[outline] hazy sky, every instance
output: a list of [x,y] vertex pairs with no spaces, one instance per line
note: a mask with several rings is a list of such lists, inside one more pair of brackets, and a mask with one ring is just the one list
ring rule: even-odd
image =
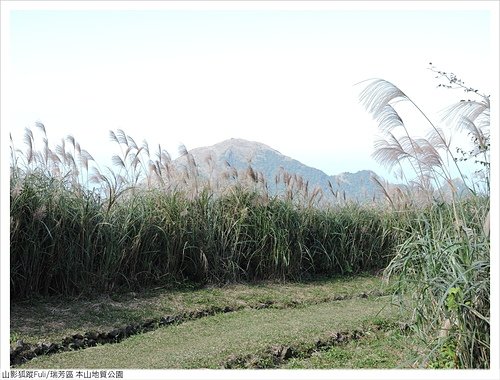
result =
[[[464,94],[436,88],[438,82],[427,68],[431,61],[439,68],[456,73],[469,84],[491,94],[498,81],[492,82],[496,52],[493,48],[491,2],[485,5],[472,2],[426,2],[416,5],[410,2],[362,2],[278,3],[252,2],[189,4],[154,3],[147,6],[131,2],[102,5],[98,2],[60,4],[29,6],[8,13],[8,107],[2,128],[11,131],[17,144],[21,146],[23,130],[38,121],[45,123],[52,146],[69,133],[100,161],[118,151],[109,143],[108,130],[121,128],[137,141],[147,140],[150,145],[162,144],[174,157],[181,142],[189,149],[213,144],[232,137],[262,142],[285,154],[331,174],[369,168],[385,176],[385,171],[370,157],[377,132],[376,125],[359,104],[357,96],[363,87],[354,84],[370,78],[384,78],[396,84],[436,120],[438,111],[461,98]],[[423,134],[430,127],[417,118],[410,130]]]

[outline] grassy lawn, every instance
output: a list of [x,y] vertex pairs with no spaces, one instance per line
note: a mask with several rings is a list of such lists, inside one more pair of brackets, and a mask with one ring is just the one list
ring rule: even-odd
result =
[[[175,326],[160,329],[147,333],[134,336],[120,343],[104,345],[79,351],[70,352],[37,358],[26,364],[22,368],[142,368],[146,369],[179,368],[221,368],[227,360],[234,356],[255,355],[257,361],[273,345],[288,345],[306,350],[311,347],[320,338],[337,331],[350,331],[368,326],[373,319],[396,322],[399,317],[397,310],[389,305],[389,296],[371,299],[357,298],[338,302],[322,303],[301,308],[285,309],[267,309],[259,310],[247,309],[232,313],[222,314],[191,321]],[[386,362],[388,368],[393,367],[394,362]]]
[[[246,368],[410,368],[418,345],[411,336],[404,335],[397,326],[407,318],[391,302],[391,297],[380,295],[384,290],[381,280],[373,276],[358,277],[289,284],[232,285],[227,287],[176,291],[159,290],[142,294],[124,294],[95,299],[53,299],[19,303],[12,306],[11,340],[20,339],[31,342],[60,340],[64,336],[91,329],[105,330],[127,322],[215,306],[239,306],[239,310],[188,321],[130,337],[117,344],[108,344],[82,350],[38,357],[16,368],[106,368],[151,369],[186,368],[222,368],[238,358],[244,361],[235,367]],[[360,339],[321,348],[316,347],[318,341],[325,341],[337,332],[343,333],[362,330],[364,334]],[[277,364],[271,360],[270,352],[277,346],[293,348],[295,355]],[[254,307],[267,302],[270,307],[259,309]],[[342,300],[334,299],[343,296]]]
[[345,345],[332,347],[326,350],[314,352],[310,357],[304,358],[293,358],[281,368],[290,369],[349,369],[353,368],[360,369],[380,369],[403,368],[412,368],[418,366],[417,359],[419,352],[422,348],[422,344],[415,338],[404,334],[398,330],[381,331],[368,331],[363,339],[352,341]]
[[148,318],[158,318],[165,315],[194,311],[208,308],[229,306],[235,308],[255,307],[263,303],[272,302],[273,308],[282,308],[290,306],[311,305],[331,300],[339,296],[351,297],[364,293],[384,291],[384,286],[379,277],[368,276],[346,277],[303,283],[263,283],[256,285],[239,284],[216,288],[191,289],[179,290],[160,289],[139,293],[112,294],[93,298],[74,298],[64,297],[35,299],[11,304],[11,342],[21,339],[27,342],[50,341],[57,341],[66,336],[90,330],[107,331],[130,322],[139,322]]

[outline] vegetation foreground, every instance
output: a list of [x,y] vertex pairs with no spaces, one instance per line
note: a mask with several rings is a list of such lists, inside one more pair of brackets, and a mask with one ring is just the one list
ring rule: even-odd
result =
[[180,290],[158,290],[137,294],[123,293],[108,297],[77,299],[55,297],[17,304],[12,307],[12,339],[28,342],[56,342],[85,331],[107,331],[117,326],[167,315],[197,315],[193,312],[216,308],[229,311],[201,317],[188,318],[184,321],[132,336],[118,343],[99,345],[95,347],[40,356],[16,368],[201,368],[407,368],[415,366],[418,352],[423,346],[414,335],[407,323],[409,314],[393,304],[388,289],[378,277],[366,275],[302,283],[269,283],[257,285],[229,285],[224,287]]
[[[11,146],[10,205],[11,309],[22,316],[11,320],[13,352],[22,357],[34,349],[21,340],[61,339],[52,332],[102,327],[137,321],[178,306],[148,306],[141,311],[118,307],[100,322],[98,309],[80,320],[79,301],[67,301],[69,297],[95,298],[95,294],[148,294],[154,289],[169,289],[169,294],[182,287],[209,287],[191,296],[205,295],[208,299],[200,303],[209,309],[175,316],[175,327],[150,331],[130,326],[131,337],[115,345],[101,345],[80,351],[43,355],[24,366],[102,365],[95,352],[121,352],[111,364],[123,368],[142,366],[131,354],[133,347],[154,353],[154,341],[171,350],[172,342],[187,342],[181,331],[203,336],[202,329],[215,338],[224,336],[232,356],[205,341],[192,344],[189,353],[201,349],[196,356],[168,360],[145,354],[144,366],[208,367],[336,366],[335,357],[362,368],[355,358],[336,347],[336,343],[373,342],[367,336],[391,340],[396,346],[400,340],[426,342],[416,365],[435,368],[490,368],[489,164],[489,97],[463,84],[456,76],[431,69],[450,82],[445,87],[462,89],[478,99],[460,101],[448,109],[447,122],[471,137],[471,147],[452,150],[450,140],[399,88],[382,79],[369,81],[359,99],[378,122],[384,137],[375,144],[374,158],[388,167],[399,167],[404,185],[394,186],[377,182],[387,202],[362,205],[344,201],[331,189],[336,202],[325,204],[322,193],[292,173],[280,173],[275,180],[282,193],[270,196],[269,186],[251,166],[242,174],[230,167],[218,179],[201,175],[192,156],[182,147],[185,165],[177,165],[160,146],[156,155],[145,141],[141,146],[121,130],[109,134],[122,153],[111,158],[118,170],[102,170],[71,135],[54,148],[50,148],[44,124],[36,123],[41,143],[31,129],[26,129],[24,151]],[[391,312],[390,301],[380,296],[337,299],[305,296],[305,303],[292,296],[288,303],[272,298],[255,308],[253,291],[250,304],[228,296],[226,285],[239,283],[292,282],[359,274],[378,271],[393,284],[392,293],[407,317],[400,332],[394,333],[393,325],[403,317]],[[395,108],[402,102],[410,103],[428,120],[432,130],[426,138],[412,137]],[[50,324],[31,323],[30,318],[52,302],[53,297],[65,299],[69,306],[54,307],[56,331]],[[464,175],[459,164],[471,160],[480,167],[473,180]],[[232,326],[235,339],[219,330],[218,322]],[[453,172],[468,189],[466,194],[458,194]],[[255,329],[253,320],[260,320],[265,334],[247,334]],[[74,348],[84,348],[84,337],[75,337]],[[209,361],[199,361],[200,352],[211,352]],[[137,304],[148,305],[149,296],[140,297]],[[51,350],[66,351],[66,345],[52,345]],[[50,350],[40,343],[37,353]],[[214,300],[210,292],[219,292],[220,300]],[[356,314],[350,318],[342,304]],[[33,312],[23,319],[22,309]],[[380,335],[381,327],[388,328],[389,333]],[[102,340],[85,337],[87,343]],[[280,322],[288,333],[281,335]],[[182,306],[190,296],[182,295]],[[207,317],[192,321],[194,315]]]

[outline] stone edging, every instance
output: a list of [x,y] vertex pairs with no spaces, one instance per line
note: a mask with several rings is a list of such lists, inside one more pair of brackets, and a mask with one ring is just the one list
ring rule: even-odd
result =
[[229,356],[227,360],[220,364],[223,369],[266,369],[279,367],[292,358],[301,357],[310,357],[313,352],[327,349],[336,346],[347,343],[352,340],[358,340],[364,336],[365,332],[359,330],[355,330],[351,332],[338,332],[332,333],[322,339],[318,339],[311,348],[305,349],[300,349],[292,346],[282,345],[273,345],[267,348],[264,352],[259,355],[251,354],[237,356],[233,355]]
[[230,355],[225,361],[221,363],[221,367],[225,369],[267,369],[278,368],[291,359],[299,357],[304,358],[309,358],[316,352],[323,351],[333,347],[343,345],[355,340],[361,339],[368,333],[380,330],[397,329],[406,334],[410,331],[410,327],[407,323],[395,322],[389,326],[368,328],[364,331],[358,329],[350,331],[333,332],[315,341],[306,348],[301,348],[288,345],[272,345],[259,354],[235,355]]

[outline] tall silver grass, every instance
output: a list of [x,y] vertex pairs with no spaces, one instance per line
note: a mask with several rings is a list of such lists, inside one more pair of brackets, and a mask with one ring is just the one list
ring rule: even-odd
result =
[[117,146],[119,153],[112,156],[113,168],[100,168],[74,138],[69,135],[52,150],[43,127],[39,126],[34,131],[26,130],[24,151],[11,147],[11,292],[13,300],[41,294],[71,294],[153,286],[171,286],[182,282],[215,283],[269,279],[292,280],[322,275],[351,274],[384,267],[394,252],[395,237],[387,232],[398,219],[376,207],[364,207],[344,201],[342,207],[320,208],[322,195],[320,189],[312,189],[302,177],[282,171],[276,182],[286,190],[281,195],[271,196],[263,175],[250,166],[242,173],[229,166],[220,178],[201,176],[197,163],[186,148],[181,148],[185,165],[173,163],[168,153],[159,146],[155,153],[146,141],[140,145],[123,131],[110,132],[110,138]]
[[[401,295],[406,294],[410,301],[416,329],[429,345],[429,352],[422,364],[431,367],[488,368],[490,356],[490,292],[489,233],[485,223],[489,220],[489,97],[467,86],[454,75],[430,68],[449,83],[439,87],[458,88],[477,97],[473,100],[461,100],[447,109],[443,119],[453,126],[448,132],[438,128],[416,104],[394,84],[381,79],[369,81],[360,95],[360,101],[378,122],[380,130],[385,137],[376,142],[373,156],[377,161],[391,169],[396,166],[403,168],[406,162],[413,173],[403,175],[407,182],[405,187],[393,190],[388,185],[377,181],[393,209],[404,211],[408,206],[417,207],[422,211],[408,215],[402,243],[398,246],[396,255],[385,270],[386,276],[396,278],[396,292]],[[426,138],[413,137],[397,110],[398,102],[409,102],[429,123],[430,131]],[[474,182],[467,179],[460,167],[461,161],[472,159],[483,166],[482,172],[486,182],[486,191],[479,191]],[[451,149],[450,138],[445,134],[468,132],[475,147],[469,152],[458,148],[456,155]],[[448,163],[455,166],[462,180],[471,189],[471,196],[465,199],[458,197]],[[451,198],[447,198],[435,191],[449,185]]]

